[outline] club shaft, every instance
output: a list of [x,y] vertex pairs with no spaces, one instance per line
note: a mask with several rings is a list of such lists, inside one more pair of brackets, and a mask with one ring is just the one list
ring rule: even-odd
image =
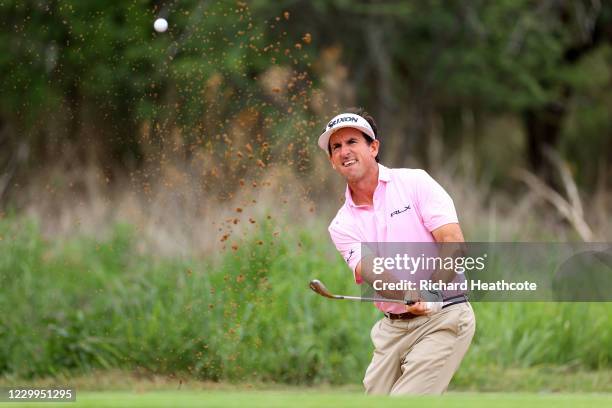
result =
[[352,296],[334,295],[334,298],[338,299],[353,300],[363,301],[378,302],[386,302],[397,303],[406,304],[405,300],[393,299],[378,298],[360,297]]

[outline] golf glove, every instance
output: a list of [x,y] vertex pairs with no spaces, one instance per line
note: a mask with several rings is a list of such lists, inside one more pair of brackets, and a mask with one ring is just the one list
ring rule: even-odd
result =
[[443,296],[441,291],[429,290],[431,291],[424,290],[420,292],[422,298],[425,302],[425,306],[428,314],[434,314],[438,312],[442,309],[443,303]]
[[426,305],[427,314],[434,314],[442,310],[443,302],[424,302],[426,303],[425,307]]

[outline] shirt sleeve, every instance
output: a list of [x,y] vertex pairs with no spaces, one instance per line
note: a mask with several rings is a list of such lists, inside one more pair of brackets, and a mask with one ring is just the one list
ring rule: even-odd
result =
[[450,196],[439,183],[438,183],[424,170],[417,171],[417,181],[416,190],[418,203],[423,223],[430,232],[444,225],[451,223],[458,223],[458,218],[453,201]]
[[358,285],[362,283],[362,277],[356,272],[356,268],[362,257],[361,250],[361,241],[355,231],[351,231],[351,229],[341,225],[338,221],[334,220],[328,229],[332,240],[336,248],[340,253],[344,260],[353,272],[355,281]]

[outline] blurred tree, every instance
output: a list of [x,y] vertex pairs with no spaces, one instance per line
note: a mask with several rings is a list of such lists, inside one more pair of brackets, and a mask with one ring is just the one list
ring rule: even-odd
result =
[[[143,124],[149,131],[145,138],[150,159],[156,163],[164,146],[173,144],[170,137],[174,128],[185,127],[199,132],[184,132],[190,140],[212,140],[225,132],[231,116],[251,104],[257,105],[258,85],[253,79],[270,59],[260,51],[266,45],[261,24],[253,21],[246,3],[225,0],[216,2],[198,1],[166,2],[139,0],[120,2],[86,0],[36,1],[8,1],[0,2],[0,14],[4,23],[0,29],[0,122],[6,155],[0,165],[8,168],[19,145],[25,143],[33,152],[29,166],[44,166],[53,160],[64,159],[76,167],[88,160],[97,160],[111,175],[117,165],[133,170],[143,165]],[[156,33],[151,25],[157,16],[167,16],[171,26],[166,33]],[[214,95],[205,97],[212,88]],[[202,119],[208,119],[204,129]]]
[[[251,2],[189,0],[178,2],[135,0],[119,3],[91,0],[1,1],[2,24],[0,35],[0,200],[18,166],[29,157],[31,167],[69,156],[71,164],[96,158],[111,174],[116,166],[137,170],[147,161],[158,163],[163,150],[172,145],[173,129],[183,130],[184,143],[225,145],[219,158],[243,153],[225,143],[232,135],[251,134],[281,139],[289,137],[308,146],[313,126],[301,120],[322,113],[307,98],[312,86],[323,88],[320,64],[329,49],[341,50],[341,60],[349,69],[349,86],[357,90],[357,103],[368,108],[378,119],[385,146],[385,159],[395,165],[406,165],[407,157],[420,157],[426,166],[436,145],[443,146],[446,156],[466,147],[482,168],[495,166],[478,147],[485,138],[494,140],[502,150],[508,135],[483,130],[483,123],[497,115],[511,115],[523,121],[527,160],[535,170],[551,180],[551,172],[541,154],[543,146],[568,146],[567,157],[572,157],[591,177],[597,164],[586,151],[601,154],[609,144],[610,120],[595,100],[609,105],[605,90],[610,90],[610,55],[603,51],[612,41],[612,3],[593,0],[503,0],[492,2],[481,0],[359,1],[337,0],[290,1],[255,0]],[[152,23],[157,16],[166,16],[171,26],[165,34],[153,32]],[[593,86],[593,70],[603,71]]]
[[[588,71],[575,69],[577,63],[603,45],[612,43],[612,2],[559,0],[545,1],[520,0],[489,2],[482,0],[441,2],[436,0],[396,2],[335,0],[331,1],[287,2],[299,25],[316,34],[317,48],[322,49],[339,43],[343,47],[346,65],[351,68],[351,79],[358,91],[359,104],[372,107],[391,148],[386,151],[388,160],[401,166],[414,152],[426,162],[431,138],[440,130],[450,151],[462,144],[477,144],[479,140],[478,122],[484,117],[510,113],[522,118],[526,135],[525,154],[531,167],[552,182],[552,169],[541,153],[545,146],[558,148],[563,132],[567,108],[573,96],[575,78],[589,75]],[[505,135],[486,135],[499,139],[499,145],[503,146]],[[563,73],[572,69],[572,81]],[[477,139],[470,142],[465,137]]]
[[553,34],[556,30],[560,38],[565,33],[568,39],[561,43],[560,55],[556,55],[558,73],[549,75],[537,77],[538,82],[542,88],[557,89],[553,98],[540,105],[529,106],[525,109],[524,118],[527,130],[530,164],[538,171],[552,184],[554,179],[554,170],[545,164],[550,164],[545,158],[545,151],[547,147],[557,148],[561,137],[564,123],[570,101],[575,92],[573,84],[560,73],[577,64],[597,47],[606,43],[612,45],[612,7],[610,2],[588,1],[565,1],[561,2],[551,2],[550,9],[547,15],[552,15]]

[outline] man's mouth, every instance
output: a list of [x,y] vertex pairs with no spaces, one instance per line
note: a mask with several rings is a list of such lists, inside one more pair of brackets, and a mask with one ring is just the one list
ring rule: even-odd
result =
[[357,162],[355,159],[351,159],[353,160],[348,160],[344,162],[343,161],[343,166],[346,167],[347,167],[351,166]]

